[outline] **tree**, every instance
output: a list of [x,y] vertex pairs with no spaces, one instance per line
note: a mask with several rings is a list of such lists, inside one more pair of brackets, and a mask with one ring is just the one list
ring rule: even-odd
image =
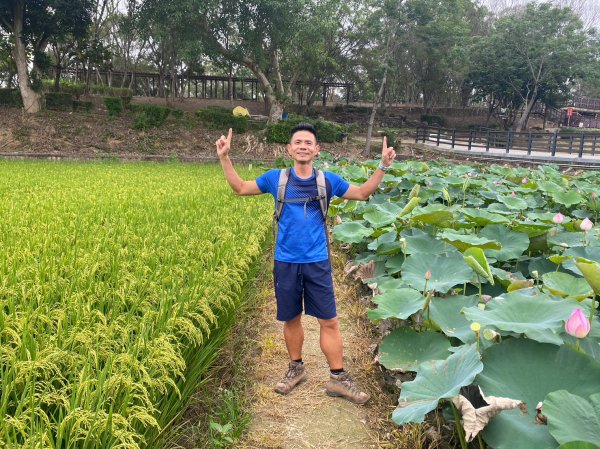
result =
[[[33,88],[28,65],[35,60],[36,56],[42,55],[50,39],[59,39],[70,34],[77,34],[89,24],[91,4],[90,0],[37,0],[33,1],[17,0],[0,0],[0,25],[11,35],[13,42],[12,54],[17,70],[19,86],[23,100],[25,111],[29,113],[39,112],[41,94]],[[34,55],[34,59],[29,58],[32,53]]]
[[584,31],[581,21],[571,9],[557,7],[547,4],[529,4],[523,9],[498,20],[492,33],[475,49],[477,65],[470,75],[474,88],[482,95],[502,100],[506,107],[511,106],[515,110],[523,108],[521,116],[516,127],[517,133],[525,128],[534,105],[541,100],[553,101],[568,94],[570,86],[578,79],[585,78],[588,74],[593,46],[590,46],[590,35]]
[[306,63],[310,61],[306,56],[306,51],[310,51],[313,42],[319,42],[323,34],[320,26],[315,26],[315,21],[331,30],[327,23],[335,6],[342,3],[338,0],[319,1],[315,0],[243,0],[237,1],[213,0],[200,2],[203,12],[198,23],[209,56],[215,58],[222,57],[250,70],[259,81],[263,92],[269,113],[269,119],[272,123],[280,118],[286,104],[291,100],[293,88],[306,69]]

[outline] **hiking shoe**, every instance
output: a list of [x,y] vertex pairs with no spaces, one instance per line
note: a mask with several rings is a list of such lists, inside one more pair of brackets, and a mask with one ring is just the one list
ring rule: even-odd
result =
[[301,362],[290,361],[288,370],[283,379],[278,382],[273,390],[276,392],[283,395],[287,395],[295,386],[306,379],[307,375],[305,369],[304,364]]
[[348,372],[344,372],[338,375],[331,374],[329,380],[326,385],[326,395],[333,397],[342,397],[356,404],[364,404],[370,399],[370,395],[359,390],[352,380],[350,375]]

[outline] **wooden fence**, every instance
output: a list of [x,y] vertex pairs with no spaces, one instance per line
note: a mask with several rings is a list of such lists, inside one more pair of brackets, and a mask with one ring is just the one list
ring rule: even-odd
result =
[[600,150],[600,133],[563,133],[556,131],[552,133],[529,132],[521,133],[510,131],[501,131],[489,129],[482,129],[465,131],[453,129],[430,127],[417,127],[414,143],[426,143],[453,149],[456,148],[470,151],[504,153],[515,153],[540,156],[557,156],[574,155],[580,158],[590,156],[595,156],[597,149]]

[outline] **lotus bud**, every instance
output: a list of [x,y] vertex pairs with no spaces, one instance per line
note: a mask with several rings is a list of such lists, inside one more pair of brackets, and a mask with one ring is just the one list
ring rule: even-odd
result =
[[478,333],[480,331],[481,327],[480,323],[474,322],[470,325],[471,330],[474,332]]
[[513,191],[512,190],[511,195],[512,197],[516,197],[516,193]]
[[492,296],[490,295],[483,294],[482,293],[481,298],[484,304],[485,303],[489,302],[492,298]]
[[526,177],[524,178],[523,178],[521,182],[522,184],[526,184],[528,183],[528,179]]
[[403,237],[399,239],[399,241],[401,245],[403,253],[406,254],[407,248],[406,238]]
[[428,181],[428,186],[432,187],[431,186],[434,184],[430,181]]
[[532,275],[535,279],[539,279],[539,272],[537,270],[533,270],[531,273]]
[[559,244],[560,247],[565,248],[569,248],[569,244],[568,244],[564,242],[563,242]]
[[485,329],[483,333],[483,336],[486,340],[491,341],[495,339],[499,334],[493,330],[491,329]]
[[552,221],[556,224],[561,224],[564,220],[564,215],[559,212],[553,217]]
[[594,201],[597,197],[597,194],[594,192],[591,193],[591,197]]
[[341,224],[342,223],[342,219],[338,214],[336,217],[336,222],[337,224]]
[[425,278],[426,280],[430,280],[432,275],[431,271],[429,269],[425,274]]
[[536,411],[539,411],[537,412],[541,411],[543,404],[544,403],[540,401],[536,406]]
[[586,217],[582,222],[581,221],[580,227],[583,231],[587,231],[591,230],[594,225],[593,222]]
[[587,336],[590,330],[590,323],[586,316],[585,316],[580,308],[576,308],[571,314],[565,325],[565,329],[568,334],[573,336],[577,338],[583,338]]

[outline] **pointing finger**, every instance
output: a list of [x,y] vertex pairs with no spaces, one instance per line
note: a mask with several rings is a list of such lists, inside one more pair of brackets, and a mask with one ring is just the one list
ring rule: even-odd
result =
[[230,143],[232,139],[232,128],[229,128],[227,139],[228,142]]
[[384,149],[387,148],[387,136],[383,136],[383,147]]

